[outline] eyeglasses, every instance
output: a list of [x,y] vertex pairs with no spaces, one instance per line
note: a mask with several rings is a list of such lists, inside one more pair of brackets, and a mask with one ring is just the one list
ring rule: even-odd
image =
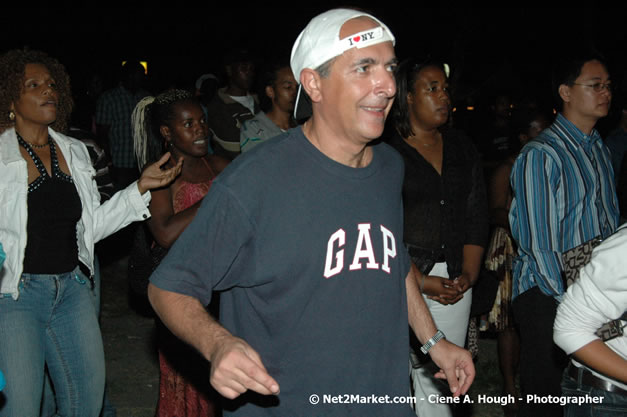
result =
[[608,89],[606,90],[611,93],[612,91],[612,87],[611,83],[602,83],[598,82],[600,83],[589,84],[573,83],[574,85],[578,85],[586,87],[592,88],[594,92],[599,93],[601,93],[604,89]]

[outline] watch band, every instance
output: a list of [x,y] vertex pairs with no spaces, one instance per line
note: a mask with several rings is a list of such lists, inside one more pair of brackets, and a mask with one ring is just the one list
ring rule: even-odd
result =
[[444,334],[441,330],[437,330],[437,331],[434,336],[427,341],[420,349],[423,354],[427,354],[430,349],[439,341],[446,338]]

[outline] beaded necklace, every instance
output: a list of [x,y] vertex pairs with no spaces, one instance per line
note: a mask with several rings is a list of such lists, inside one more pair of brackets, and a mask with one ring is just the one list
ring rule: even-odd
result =
[[[63,172],[60,168],[56,152],[56,147],[53,140],[49,137],[46,145],[50,146],[51,170],[51,177],[48,173],[43,163],[39,157],[34,151],[31,145],[24,140],[18,133],[17,135],[18,143],[25,149],[32,159],[35,166],[40,174],[41,175],[29,184],[28,190],[29,194],[39,188],[44,181],[53,177],[70,183],[73,183],[72,177]],[[43,147],[44,146],[40,145],[37,147]]]
[[41,149],[47,147],[45,146],[49,146],[51,142],[49,135],[46,143],[42,144],[36,144],[29,142],[25,140],[23,141],[33,148]]

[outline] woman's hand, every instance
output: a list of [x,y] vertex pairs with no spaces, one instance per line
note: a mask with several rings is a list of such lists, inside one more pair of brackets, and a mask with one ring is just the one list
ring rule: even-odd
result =
[[453,283],[455,287],[462,294],[466,292],[473,284],[469,275],[464,273],[461,274],[461,275],[454,280],[453,279]]
[[422,292],[427,295],[429,299],[436,301],[442,304],[453,304],[463,298],[463,293],[460,292],[457,285],[451,279],[435,276],[426,276],[423,290]]
[[146,191],[167,185],[173,181],[181,172],[183,162],[183,158],[180,158],[176,165],[171,168],[163,170],[161,168],[170,158],[171,154],[167,152],[156,162],[146,167],[143,171],[137,183],[140,194],[144,194]]

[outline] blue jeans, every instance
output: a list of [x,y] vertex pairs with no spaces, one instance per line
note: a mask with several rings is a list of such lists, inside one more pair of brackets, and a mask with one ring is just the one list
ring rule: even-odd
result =
[[[46,375],[44,387],[43,400],[40,417],[48,417],[56,414],[56,402],[53,390],[52,389],[49,375]],[[94,271],[93,275],[94,287],[93,286],[94,295],[93,299],[96,304],[96,311],[99,318],[100,316],[101,286],[101,278],[99,260],[98,256],[94,256]],[[116,409],[110,402],[108,398],[106,386],[105,386],[104,399],[100,417],[116,417],[117,413]]]
[[562,392],[564,396],[575,396],[598,399],[602,398],[602,402],[598,404],[592,403],[572,404],[566,404],[564,412],[564,417],[598,417],[623,416],[627,415],[627,396],[616,393],[613,393],[586,385],[572,378],[564,371],[562,382]]
[[5,374],[7,384],[5,389],[0,395],[0,416],[39,416],[44,382],[44,366],[47,365],[55,389],[58,414],[64,416],[89,417],[98,415],[102,406],[105,377],[104,351],[96,311],[93,292],[89,282],[78,268],[72,272],[52,275],[40,274],[23,274],[20,284],[20,297],[14,301],[10,296],[0,297],[0,368]]

